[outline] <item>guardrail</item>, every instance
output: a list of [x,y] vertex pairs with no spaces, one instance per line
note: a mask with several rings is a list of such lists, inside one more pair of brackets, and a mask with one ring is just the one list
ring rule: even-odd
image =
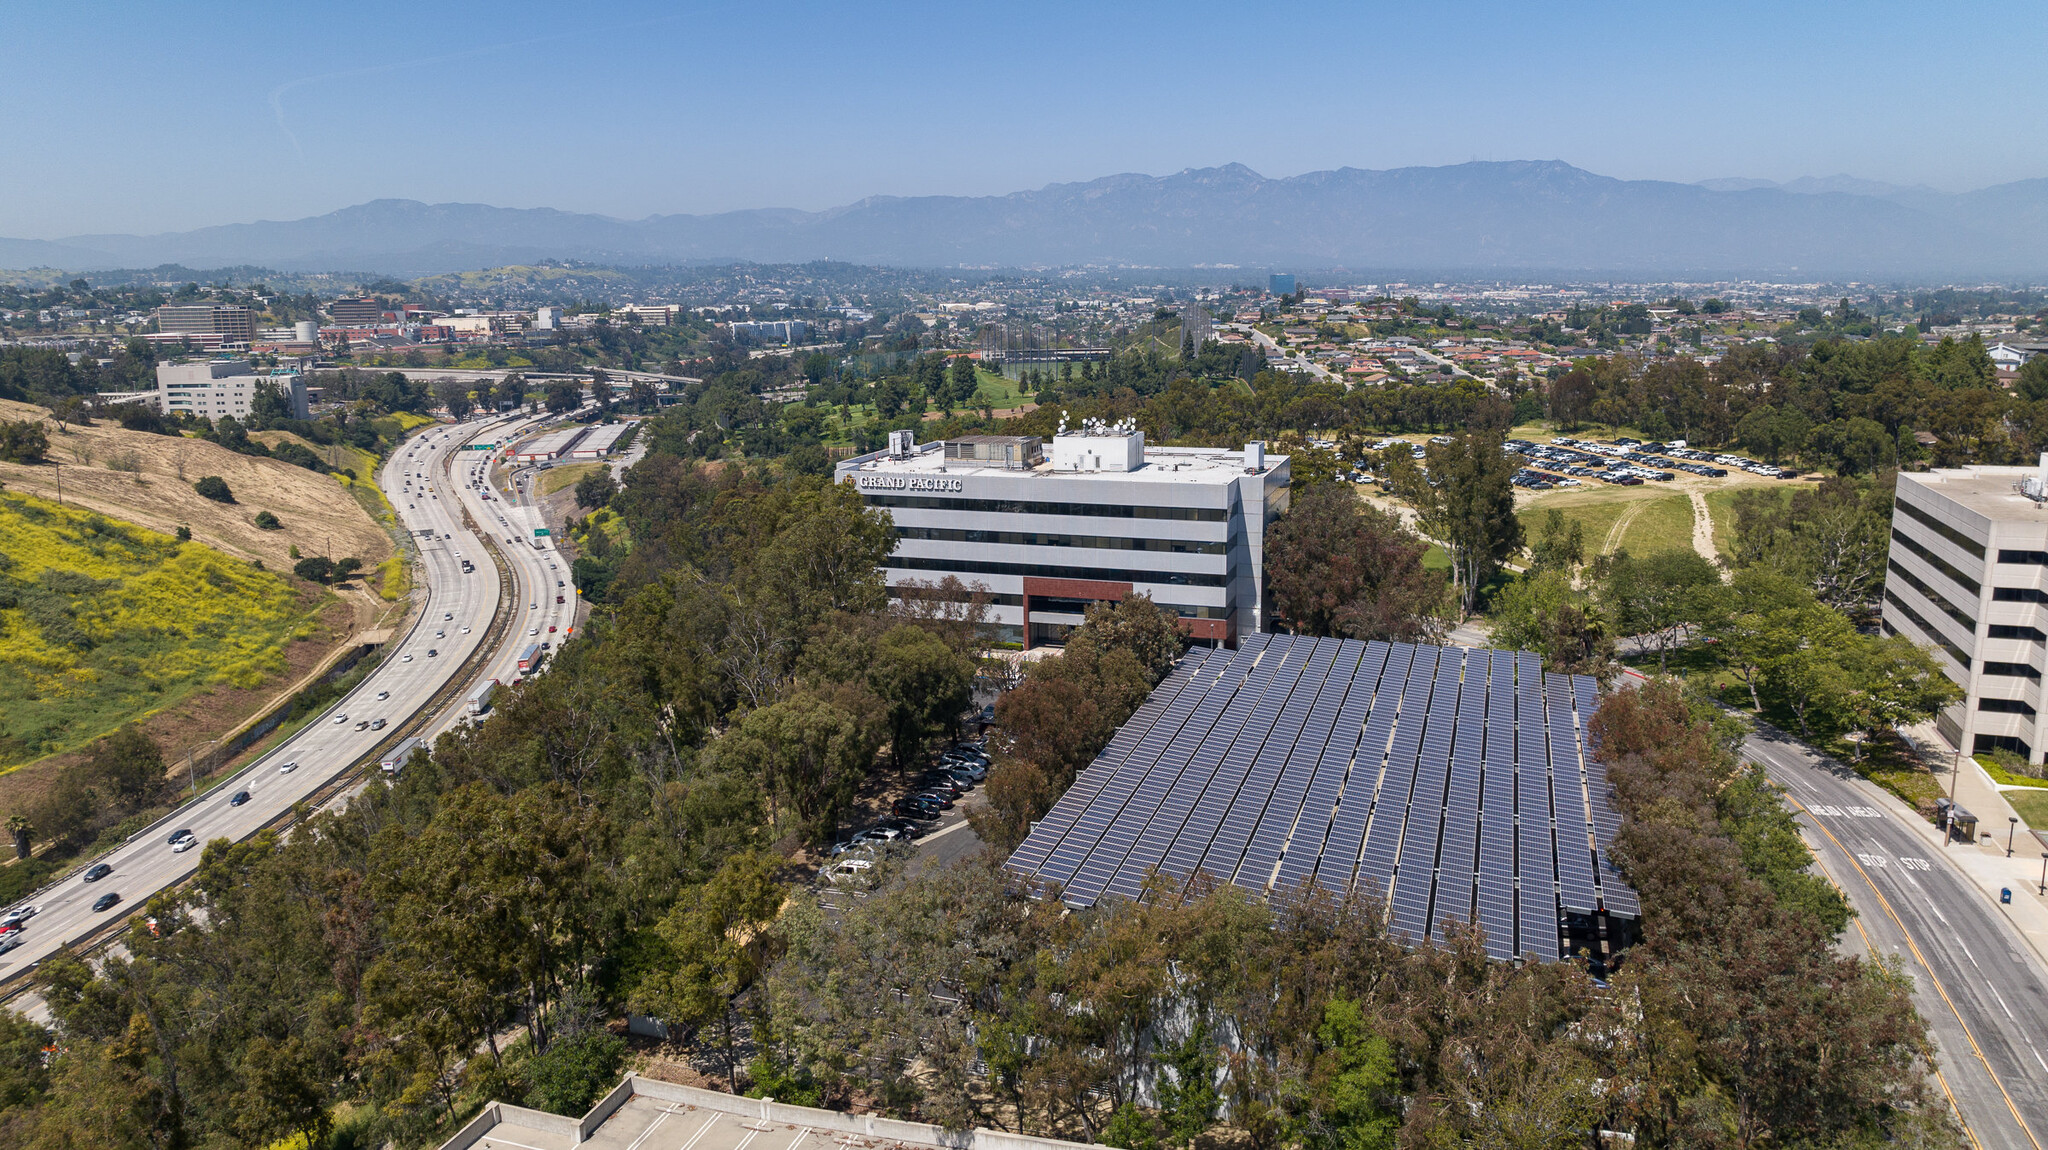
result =
[[[500,547],[488,533],[479,529],[466,506],[461,509],[463,525],[483,538],[500,573],[500,595],[483,640],[442,684],[366,753],[296,804],[256,828],[241,841],[287,826],[319,809],[356,784],[389,748],[421,731],[453,698],[462,696],[471,676],[487,663],[509,631],[513,613],[511,609],[512,573]],[[74,939],[65,940],[50,957],[69,952],[82,958],[113,941],[148,904],[144,899],[124,915],[111,918]],[[232,775],[216,781],[191,802],[183,803],[123,841],[123,846],[183,818],[193,804],[210,796],[230,780],[241,777],[255,767],[253,763]],[[0,977],[0,1006],[30,990],[33,974],[46,959]],[[70,878],[75,868],[22,900],[31,903]],[[189,871],[153,894],[178,888],[197,871],[196,863]],[[425,605],[406,632],[408,638],[426,617]],[[343,704],[338,701],[322,712],[321,717]]]

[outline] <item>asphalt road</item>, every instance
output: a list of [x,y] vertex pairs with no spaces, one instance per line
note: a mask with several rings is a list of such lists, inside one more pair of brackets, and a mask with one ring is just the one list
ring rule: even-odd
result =
[[[381,473],[381,484],[419,550],[415,592],[424,602],[407,631],[386,645],[383,662],[343,699],[251,765],[101,859],[113,872],[91,884],[74,874],[26,900],[40,909],[28,923],[23,944],[0,957],[0,980],[19,973],[115,918],[136,913],[151,896],[186,879],[196,868],[202,850],[174,852],[167,842],[175,831],[189,827],[200,841],[244,839],[350,768],[426,702],[486,638],[500,595],[499,575],[479,539],[461,524],[462,478],[448,478],[449,459],[478,454],[459,450],[467,440],[487,430],[498,434],[530,422],[516,417],[426,428],[395,451]],[[92,910],[93,901],[110,892],[121,896],[117,905],[103,912]],[[356,730],[358,721],[386,719],[383,730]],[[459,566],[463,555],[475,560],[476,571],[465,576]],[[245,790],[250,800],[236,807],[231,799]]]
[[[1914,1001],[1938,1042],[1940,1081],[1971,1133],[1971,1144],[1986,1150],[2043,1150],[2041,1139],[2048,1136],[2048,996],[2041,959],[1978,887],[1943,857],[1938,835],[1917,830],[1920,818],[1891,795],[1804,745],[1762,727],[1746,743],[1745,752],[1788,790],[1823,868],[1859,912],[1848,938],[1871,952],[1895,956],[1915,982]],[[1977,850],[1973,843],[1956,843],[1947,850]]]

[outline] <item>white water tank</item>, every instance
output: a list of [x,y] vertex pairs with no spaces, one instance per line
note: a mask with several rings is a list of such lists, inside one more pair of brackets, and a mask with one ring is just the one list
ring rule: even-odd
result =
[[294,331],[295,341],[301,343],[316,343],[318,339],[318,325],[316,321],[299,321],[294,324]]

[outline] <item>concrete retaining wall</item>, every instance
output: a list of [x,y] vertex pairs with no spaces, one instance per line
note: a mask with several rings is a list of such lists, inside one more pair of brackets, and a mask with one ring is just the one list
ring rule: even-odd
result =
[[442,1150],[465,1150],[477,1142],[499,1123],[500,1117],[497,1102],[486,1103],[484,1109],[443,1145]]

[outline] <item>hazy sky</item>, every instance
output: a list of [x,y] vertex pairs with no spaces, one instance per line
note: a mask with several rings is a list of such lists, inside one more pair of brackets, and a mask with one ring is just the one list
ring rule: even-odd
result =
[[98,231],[147,232],[316,214],[381,196],[586,211],[625,217],[763,206],[822,208],[874,194],[992,194],[1134,170],[1156,174],[1238,160],[1272,177],[1343,166],[1378,168],[1495,159],[1561,159],[1607,176],[1685,180],[1843,174],[1957,190],[2048,174],[2048,73],[2029,61],[2048,40],[2048,6],[2040,3],[1578,3],[1120,4],[651,3],[436,5],[358,0],[347,5],[14,3],[0,8],[0,235],[43,238]]

